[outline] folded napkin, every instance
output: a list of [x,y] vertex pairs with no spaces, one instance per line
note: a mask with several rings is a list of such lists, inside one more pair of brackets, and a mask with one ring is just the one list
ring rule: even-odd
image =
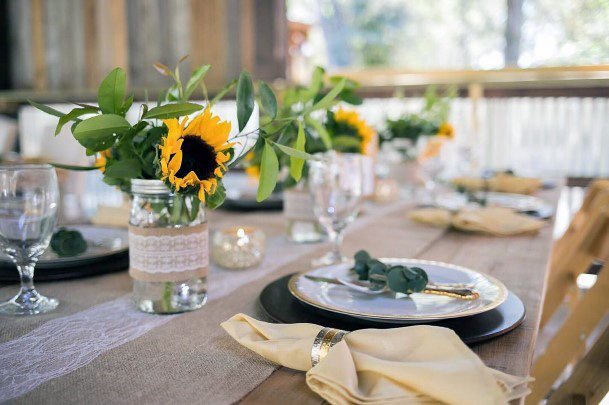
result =
[[[450,329],[431,326],[412,326],[385,330],[367,329],[348,333],[340,340],[344,332],[311,324],[273,324],[259,321],[243,314],[237,314],[221,325],[237,342],[276,363],[294,369],[306,371],[306,382],[313,391],[332,404],[421,404],[436,403],[459,404],[504,404],[513,399],[522,398],[529,393],[527,384],[531,379],[509,375],[487,367]],[[319,347],[325,353],[315,365],[312,359]],[[331,347],[325,351],[320,339]]]
[[473,191],[481,190],[487,188],[493,191],[520,194],[533,194],[540,188],[542,184],[539,178],[519,177],[504,173],[500,173],[486,181],[484,179],[476,177],[461,177],[453,179],[452,181],[456,186],[460,186]]
[[474,210],[462,210],[455,214],[453,214],[448,210],[440,208],[429,208],[415,209],[409,213],[409,218],[415,221],[436,226],[446,227],[450,225],[461,230],[473,232],[480,232],[498,236],[509,236],[536,232],[544,226],[545,222],[541,220],[533,218],[527,215],[517,213],[510,209],[501,207],[487,207]]

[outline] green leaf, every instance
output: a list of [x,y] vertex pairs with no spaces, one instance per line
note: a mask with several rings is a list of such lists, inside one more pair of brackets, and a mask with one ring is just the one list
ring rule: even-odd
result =
[[318,158],[310,154],[282,144],[270,141],[269,142],[273,145],[280,149],[284,153],[289,156],[292,157],[303,160],[319,160]]
[[121,68],[115,68],[105,77],[100,85],[98,92],[98,103],[101,110],[104,114],[119,114],[125,97],[126,76],[125,71]]
[[265,82],[261,81],[259,83],[259,90],[261,102],[262,107],[267,114],[271,119],[275,118],[277,114],[277,100],[275,95],[272,89]]
[[338,95],[343,89],[345,85],[345,78],[335,85],[335,87],[330,90],[323,98],[313,105],[310,111],[313,111],[321,109],[327,109],[331,107],[335,101],[335,100]]
[[51,115],[62,118],[65,114],[53,108],[43,104],[38,103],[28,99],[28,103],[34,107],[50,115]]
[[239,131],[243,130],[249,120],[254,109],[254,91],[251,76],[246,72],[241,72],[237,86],[236,100],[237,106],[237,114]]
[[189,98],[193,92],[194,92],[210,69],[212,65],[204,65],[194,70],[191,76],[186,85],[186,89],[184,95],[185,100]]
[[93,151],[102,151],[111,147],[115,139],[115,135],[123,132],[131,128],[130,124],[121,116],[113,114],[103,114],[85,120],[81,122],[74,128],[73,133],[76,140],[84,147]]
[[261,158],[259,186],[257,193],[257,201],[260,202],[269,197],[275,188],[278,176],[279,168],[278,159],[274,149],[268,142],[265,142]]
[[74,104],[84,108],[92,108],[97,110],[98,111],[99,111],[99,107],[94,105],[83,103],[74,103]]
[[164,119],[175,118],[191,114],[202,109],[203,106],[193,103],[176,103],[172,104],[168,104],[153,108],[149,110],[143,115],[143,119]]
[[211,209],[214,209],[220,206],[224,201],[226,197],[226,192],[225,188],[221,182],[219,182],[215,193],[206,197],[206,206]]
[[341,76],[335,76],[330,76],[329,80],[331,84],[337,84],[342,80],[346,81],[345,82],[344,89],[347,90],[354,90],[359,89],[360,85],[357,81]]
[[81,166],[67,165],[59,163],[55,163],[51,162],[49,164],[57,168],[68,170],[77,171],[87,171],[98,170],[98,169],[103,166]]
[[362,142],[360,138],[348,135],[339,135],[333,137],[333,149],[340,152],[347,153],[361,153],[362,149]]
[[118,160],[111,164],[106,166],[105,176],[117,178],[129,178],[129,179],[141,177],[141,173],[142,169],[140,161],[138,159],[132,158],[133,159]]
[[305,118],[305,122],[316,130],[326,149],[329,150],[332,148],[332,141],[330,135],[323,124],[307,115]]
[[131,94],[124,102],[120,109],[121,115],[123,115],[127,113],[131,107],[133,103],[134,99],[134,94]]
[[219,101],[229,92],[237,85],[238,81],[237,79],[234,79],[218,92],[214,98],[210,101],[210,105],[213,105]]
[[352,105],[360,105],[363,103],[363,99],[356,94],[353,90],[347,89],[343,89],[343,90],[339,95],[338,97],[343,101]]
[[[299,181],[302,176],[302,172],[305,160],[291,155],[290,158],[290,174],[294,180]],[[298,124],[298,133],[297,138],[294,144],[294,149],[300,152],[304,153],[305,149],[305,145],[306,139],[303,127],[301,121]]]
[[76,108],[72,110],[68,113],[59,118],[54,135],[58,135],[65,124],[83,115],[88,114],[92,114],[97,113],[98,109],[94,107],[85,107],[81,108]]
[[320,92],[323,87],[323,77],[325,73],[325,69],[319,66],[317,66],[314,70],[312,77],[311,85],[310,85],[309,89],[311,93],[311,98],[315,95]]

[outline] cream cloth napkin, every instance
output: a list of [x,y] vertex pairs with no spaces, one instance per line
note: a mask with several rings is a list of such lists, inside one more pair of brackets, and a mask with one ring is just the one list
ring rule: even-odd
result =
[[485,183],[484,179],[476,177],[461,177],[453,179],[452,181],[456,186],[460,186],[473,191],[481,190],[487,186],[490,190],[500,192],[522,194],[534,194],[541,186],[541,182],[538,178],[520,177],[504,173],[500,173],[490,179]]
[[439,208],[429,208],[415,209],[409,213],[409,218],[415,221],[432,225],[446,227],[451,225],[458,229],[473,232],[480,232],[498,236],[509,236],[536,232],[545,225],[544,221],[522,214],[517,213],[510,209],[501,207],[486,207],[474,210],[462,210],[455,214],[445,209]]
[[311,324],[275,324],[259,321],[243,314],[237,314],[220,325],[238,342],[275,363],[294,369],[306,371],[306,382],[313,391],[332,404],[421,404],[436,403],[459,404],[504,404],[511,400],[526,396],[529,392],[527,384],[531,379],[509,375],[487,367],[482,362],[450,329],[431,326],[414,326],[383,330],[368,329],[351,332],[331,348],[328,354],[313,368],[311,361],[311,349],[315,338],[323,327]]

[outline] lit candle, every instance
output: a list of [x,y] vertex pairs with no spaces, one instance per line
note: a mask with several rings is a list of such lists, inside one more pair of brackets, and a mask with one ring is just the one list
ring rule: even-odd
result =
[[265,234],[260,230],[253,227],[232,227],[224,229],[215,232],[212,239],[212,258],[216,264],[222,267],[232,269],[242,269],[259,265],[264,255],[265,245]]

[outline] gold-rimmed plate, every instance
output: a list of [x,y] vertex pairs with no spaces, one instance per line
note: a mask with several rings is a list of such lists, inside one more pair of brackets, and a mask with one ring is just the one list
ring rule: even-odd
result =
[[336,314],[346,315],[369,320],[389,320],[393,322],[414,323],[429,322],[475,315],[494,309],[506,300],[508,291],[504,284],[492,277],[461,266],[439,262],[414,259],[390,258],[382,258],[381,261],[391,265],[403,265],[420,267],[426,271],[430,280],[435,283],[451,283],[464,284],[478,292],[481,296],[475,300],[463,300],[445,296],[417,293],[399,298],[392,292],[374,295],[356,291],[342,285],[311,280],[305,275],[330,278],[342,278],[356,280],[358,276],[349,270],[353,265],[349,263],[323,267],[294,275],[287,284],[292,295],[301,302]]

